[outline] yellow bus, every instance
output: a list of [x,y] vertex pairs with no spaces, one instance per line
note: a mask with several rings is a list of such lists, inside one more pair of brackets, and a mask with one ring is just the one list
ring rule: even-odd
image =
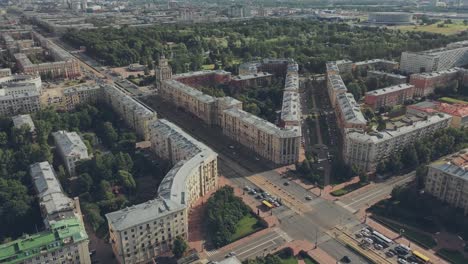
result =
[[426,256],[419,252],[415,250],[413,250],[412,253],[415,257],[421,260],[425,263],[430,263],[430,259]]
[[270,209],[273,208],[273,205],[268,202],[269,201],[263,200],[262,203],[267,207]]

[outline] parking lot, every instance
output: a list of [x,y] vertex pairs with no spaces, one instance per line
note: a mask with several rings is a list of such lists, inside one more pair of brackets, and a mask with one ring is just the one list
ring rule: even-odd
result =
[[419,252],[410,249],[409,245],[404,245],[396,243],[395,242],[369,227],[365,227],[354,233],[355,238],[359,241],[359,246],[364,249],[373,251],[393,263],[406,264],[423,264],[428,263],[429,259],[423,255]]

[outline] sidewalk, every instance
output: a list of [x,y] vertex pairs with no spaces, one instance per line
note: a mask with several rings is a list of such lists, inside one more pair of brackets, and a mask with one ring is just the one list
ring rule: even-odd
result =
[[[277,251],[281,251],[282,249],[287,248],[289,247],[293,249],[294,255],[296,256],[298,255],[300,251],[304,251],[308,254],[315,260],[321,264],[335,264],[336,260],[327,253],[321,249],[317,247],[318,248],[314,248],[314,243],[309,242],[304,240],[294,240],[283,245],[283,247],[277,249]],[[301,260],[299,260],[299,263],[301,263]]]

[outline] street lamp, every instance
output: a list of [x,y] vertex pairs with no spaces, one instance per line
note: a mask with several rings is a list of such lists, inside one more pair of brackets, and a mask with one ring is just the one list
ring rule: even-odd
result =
[[401,238],[405,232],[405,230],[404,229],[400,229],[399,232]]

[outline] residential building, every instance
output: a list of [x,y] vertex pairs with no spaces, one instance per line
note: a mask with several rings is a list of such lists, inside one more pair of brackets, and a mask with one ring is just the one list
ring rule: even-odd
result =
[[35,126],[33,121],[30,115],[28,114],[24,114],[26,115],[21,115],[13,116],[12,119],[13,123],[15,128],[21,128],[24,126],[28,126],[30,132],[34,134],[35,132]]
[[443,48],[436,49],[419,52],[402,52],[400,63],[400,71],[406,73],[417,73],[426,72],[443,71],[455,67],[460,67],[468,64],[468,41],[462,41],[449,44]]
[[237,88],[242,89],[248,88],[263,87],[270,85],[272,80],[272,74],[271,74],[264,72],[260,72],[253,74],[249,74],[239,75],[231,78],[230,85]]
[[161,254],[170,251],[174,240],[178,235],[187,240],[188,227],[187,210],[185,205],[176,202],[170,199],[157,198],[140,204],[131,206],[121,210],[106,214],[109,227],[109,239],[115,256],[118,263],[123,264],[149,263],[152,259]]
[[366,105],[370,106],[374,111],[379,109],[383,107],[389,107],[401,104],[404,104],[404,102],[413,98],[415,89],[413,85],[405,84],[398,85],[387,87],[368,92],[365,95],[365,100]]
[[369,13],[368,18],[368,22],[373,24],[377,24],[394,25],[408,24],[412,23],[413,15],[412,13],[404,12],[372,12],[374,13]]
[[365,71],[374,70],[387,72],[391,72],[398,69],[399,65],[398,62],[386,60],[384,59],[371,59],[373,60],[368,60],[364,61],[356,62],[352,64],[353,71]]
[[4,77],[12,75],[11,74],[11,69],[9,68],[0,68],[0,77]]
[[397,121],[391,122],[387,124],[387,129],[377,132],[366,132],[359,129],[345,129],[343,156],[346,163],[368,172],[375,172],[377,166],[380,162],[385,161],[395,153],[403,150],[405,146],[412,144],[418,140],[432,135],[437,131],[449,127],[451,120],[451,116],[441,113],[428,116],[421,115],[417,116],[408,115]]
[[347,88],[344,83],[341,77],[338,73],[334,73],[334,71],[330,73],[327,73],[327,89],[330,100],[332,106],[336,106],[336,98],[337,98],[339,94],[343,94],[347,93]]
[[94,84],[83,84],[64,88],[63,90],[65,109],[69,110],[74,109],[77,105],[89,103],[92,104],[96,103],[102,97],[103,93],[103,89],[100,85]]
[[156,85],[158,89],[161,87],[163,81],[172,79],[172,69],[164,55],[162,55],[159,60],[158,65],[156,65],[155,69],[155,73]]
[[380,80],[384,80],[390,82],[391,85],[405,84],[407,79],[407,77],[402,75],[386,72],[380,71],[371,70],[367,71],[367,78],[372,78],[372,77],[376,78]]
[[149,126],[151,122],[157,120],[157,114],[151,109],[145,105],[141,102],[134,98],[129,95],[123,90],[114,85],[105,84],[101,87],[103,87],[103,101],[112,107],[120,116],[124,120],[127,125],[136,130],[136,133],[140,136],[145,140],[149,140]]
[[337,115],[338,126],[342,129],[349,128],[365,129],[367,126],[367,121],[364,116],[360,108],[359,104],[355,101],[354,96],[350,93],[342,93],[337,95],[336,103],[335,108],[335,112]]
[[429,95],[434,93],[436,88],[443,89],[447,87],[450,82],[460,79],[463,75],[467,75],[465,70],[460,69],[462,68],[452,68],[446,70],[434,72],[421,73],[411,74],[410,79],[410,84],[415,85],[415,95],[420,97]]
[[450,205],[457,208],[461,208],[466,215],[468,212],[468,149],[464,149],[430,164],[428,168],[427,176],[425,178],[425,186],[424,188],[425,192]]
[[30,113],[38,111],[41,107],[39,98],[40,94],[37,92],[31,92],[20,94],[5,95],[5,90],[0,89],[0,116],[8,116],[20,114],[25,113]]
[[32,92],[36,92],[40,94],[42,91],[42,82],[40,77],[36,75],[22,75],[14,74],[16,75],[11,75],[0,78],[0,90],[3,90],[5,95],[12,95],[28,93]]
[[194,139],[175,125],[163,119],[152,122],[150,130],[151,139],[151,146],[155,154],[172,162],[173,167],[164,178],[158,189],[158,198],[114,212],[106,214],[109,226],[110,237],[114,253],[120,263],[149,263],[154,257],[170,250],[174,240],[178,235],[187,240],[188,228],[188,219],[187,210],[198,198],[215,189],[217,185],[217,154],[202,143]]
[[51,223],[50,227],[45,231],[30,235],[26,235],[13,241],[0,245],[0,263],[5,264],[27,263],[30,264],[56,263],[85,264],[91,264],[90,256],[88,247],[89,241],[84,226],[80,220],[76,218],[70,218]]
[[58,131],[51,134],[54,138],[55,144],[62,159],[64,163],[66,169],[70,176],[75,174],[76,163],[79,161],[89,159],[88,150],[86,146],[80,137],[76,132]]
[[464,104],[449,104],[441,102],[435,101],[425,101],[416,104],[407,106],[407,113],[412,114],[424,113],[429,114],[440,112],[447,114],[452,116],[451,125],[449,126],[456,128],[463,128],[468,126],[468,105]]

